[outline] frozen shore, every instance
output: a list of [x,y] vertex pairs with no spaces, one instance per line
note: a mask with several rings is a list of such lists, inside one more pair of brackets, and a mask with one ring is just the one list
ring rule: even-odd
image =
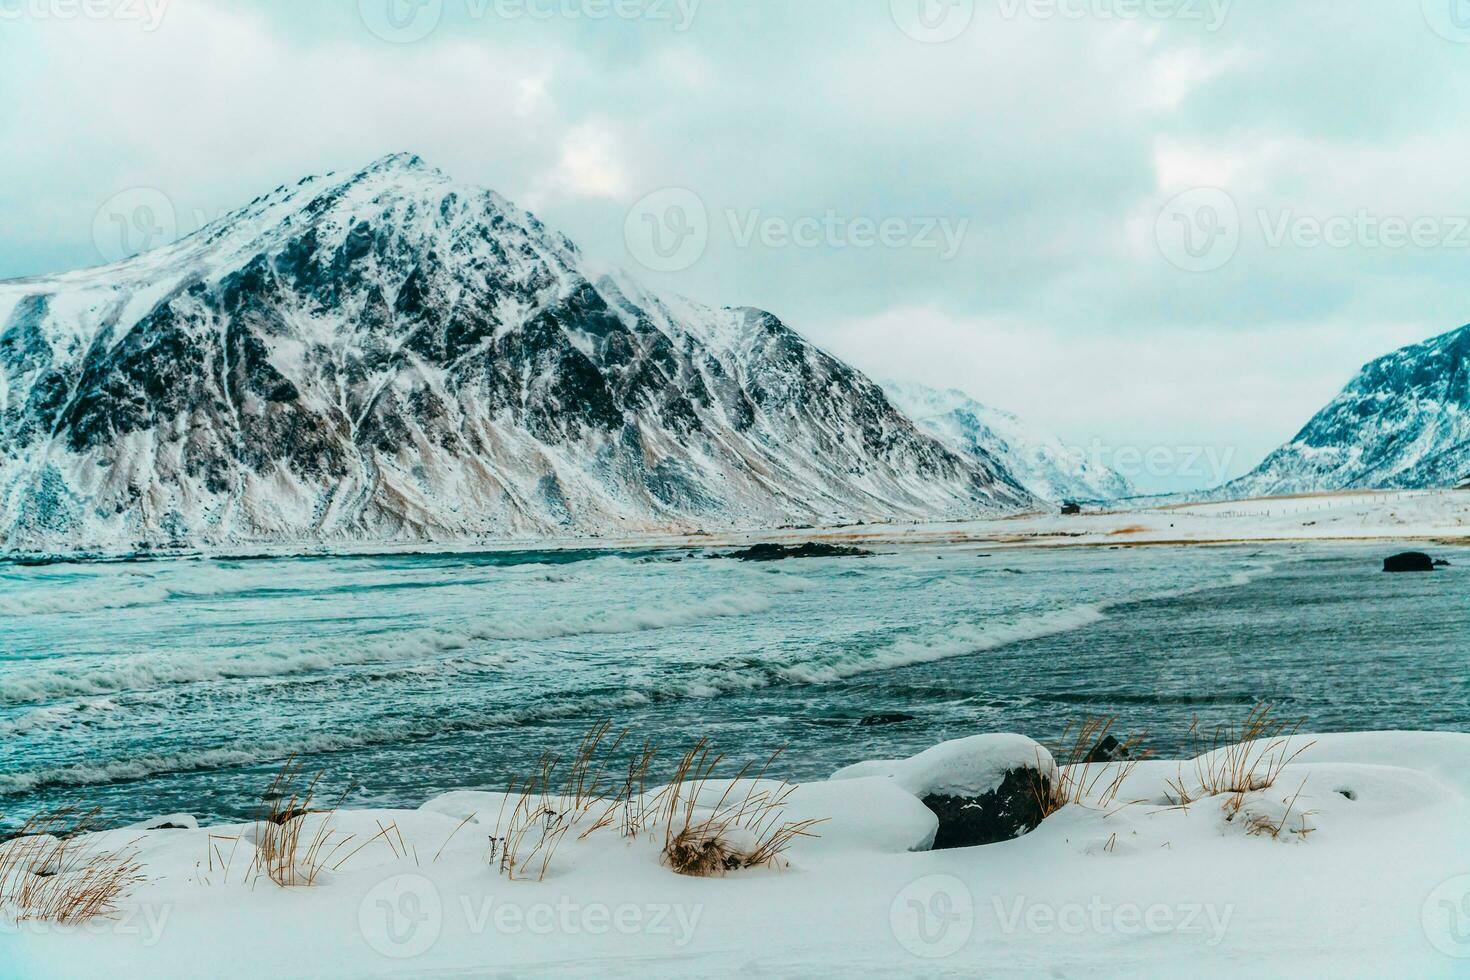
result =
[[[1223,976],[1227,975],[1470,976],[1470,734],[1366,733],[1279,739],[1244,756],[1248,788],[1221,792],[1213,773],[1243,768],[1237,756],[1068,768],[1075,797],[1023,837],[977,847],[931,851],[937,816],[917,796],[926,785],[957,793],[983,791],[1033,743],[1004,736],[1001,756],[953,749],[900,764],[877,763],[781,794],[768,826],[823,819],[769,865],[700,878],[677,874],[668,866],[659,817],[616,815],[599,828],[591,806],[545,862],[522,851],[516,881],[504,874],[504,835],[516,798],[489,792],[449,793],[416,810],[336,811],[297,818],[296,874],[320,864],[310,886],[281,887],[261,872],[276,825],[261,823],[195,829],[185,815],[79,840],[89,852],[135,854],[141,879],[111,917],[72,927],[0,916],[0,974],[11,977],[539,976]],[[718,809],[727,784],[703,786],[697,806]],[[732,832],[736,846],[761,835]]]
[[1255,542],[1388,540],[1454,543],[1470,543],[1470,490],[1424,490],[1416,491],[1356,491],[1237,501],[1150,505],[1146,500],[1088,507],[1082,515],[1064,517],[1055,512],[1021,514],[984,520],[936,523],[895,523],[705,532],[647,530],[623,536],[497,540],[430,540],[406,542],[367,542],[347,539],[305,544],[273,541],[217,543],[140,553],[96,552],[47,554],[10,552],[4,559],[34,562],[130,558],[197,556],[241,558],[298,556],[563,550],[625,550],[747,547],[755,544],[821,542],[852,545],[979,545],[987,547],[1128,547],[1177,544],[1226,544]]

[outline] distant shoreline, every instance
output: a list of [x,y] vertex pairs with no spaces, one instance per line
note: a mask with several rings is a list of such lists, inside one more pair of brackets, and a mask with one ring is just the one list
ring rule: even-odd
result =
[[0,566],[204,559],[238,561],[301,558],[367,558],[409,555],[441,555],[594,552],[600,553],[680,551],[746,547],[753,544],[819,542],[888,547],[980,545],[997,548],[1120,548],[1391,541],[1470,545],[1470,492],[1457,490],[1351,491],[1222,502],[1174,503],[1141,509],[1103,510],[1070,517],[1038,512],[979,520],[936,523],[871,524],[713,532],[655,532],[618,537],[508,539],[499,541],[288,543],[249,542],[217,546],[49,553],[19,550],[0,553]]

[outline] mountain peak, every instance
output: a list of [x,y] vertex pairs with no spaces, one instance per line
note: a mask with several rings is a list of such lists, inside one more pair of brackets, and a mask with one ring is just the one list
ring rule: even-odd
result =
[[362,172],[407,171],[419,171],[432,170],[419,155],[409,152],[394,152],[377,159],[364,168]]
[[991,458],[958,454],[914,430],[866,379],[764,313],[660,300],[633,284],[596,278],[569,241],[492,191],[455,182],[410,153],[383,156],[355,174],[332,174],[282,186],[173,244],[88,274],[0,286],[0,542],[12,547],[131,548],[139,543],[384,540],[474,540],[868,521],[961,519],[1029,505],[1032,498]]
[[1328,405],[1312,418],[1293,440],[1274,452],[1252,472],[1214,492],[1217,497],[1241,497],[1368,488],[1409,489],[1459,486],[1470,473],[1470,329],[1468,325],[1371,360]]
[[1026,489],[1039,498],[1056,502],[1067,500],[1111,500],[1134,496],[1138,492],[1127,479],[1098,460],[1090,459],[1082,449],[1064,444],[1056,435],[1028,426],[1016,414],[982,404],[960,389],[937,390],[920,384],[885,381],[883,387],[893,404],[915,421],[920,430],[955,449],[978,458],[996,460]]

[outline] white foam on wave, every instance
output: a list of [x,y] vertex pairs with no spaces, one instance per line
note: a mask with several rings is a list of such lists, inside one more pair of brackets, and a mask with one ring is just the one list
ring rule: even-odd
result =
[[[459,718],[446,720],[428,717],[401,722],[378,723],[355,733],[320,733],[291,740],[258,742],[240,741],[230,745],[173,753],[157,753],[22,772],[0,773],[0,796],[15,795],[51,788],[92,786],[153,777],[253,765],[276,764],[289,758],[404,743],[452,731],[474,733],[517,726],[536,721],[578,716],[593,706],[575,698],[557,704],[518,711],[487,712],[470,719]],[[617,696],[593,695],[596,710],[630,710],[647,704],[651,700],[641,692],[629,691]]]
[[[0,675],[0,704],[26,704],[64,698],[87,697],[233,679],[273,678],[320,672],[345,667],[427,660],[487,642],[539,641],[584,635],[632,633],[692,625],[712,619],[757,614],[771,609],[772,599],[764,592],[734,592],[673,604],[642,607],[581,609],[454,629],[418,629],[337,639],[302,648],[235,650],[224,654],[178,653],[83,658],[66,665],[29,667]],[[771,591],[792,590],[789,580]]]
[[125,609],[156,604],[168,600],[170,593],[163,585],[151,583],[131,585],[115,591],[108,591],[93,582],[43,590],[33,585],[10,595],[0,595],[0,616],[17,617],[66,614]]
[[674,693],[689,697],[714,697],[723,693],[767,687],[777,683],[812,684],[832,683],[869,673],[918,665],[1003,648],[1014,644],[1085,629],[1107,620],[1110,610],[1136,602],[1157,601],[1216,590],[1243,587],[1276,570],[1276,564],[1263,564],[1235,571],[1223,580],[1216,580],[1150,594],[1079,605],[1027,615],[1001,617],[982,623],[959,624],[930,635],[903,637],[887,644],[868,648],[827,648],[818,658],[789,663],[769,660],[744,664],[736,668],[708,671],[677,684]]

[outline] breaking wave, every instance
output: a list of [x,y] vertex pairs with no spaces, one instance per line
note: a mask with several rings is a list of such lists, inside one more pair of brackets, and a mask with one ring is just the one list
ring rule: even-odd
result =
[[[419,629],[340,639],[292,650],[246,650],[222,656],[180,654],[95,658],[70,666],[33,669],[0,677],[0,704],[26,704],[70,697],[88,697],[234,679],[283,677],[354,666],[422,661],[489,642],[536,641],[585,635],[635,633],[691,625],[712,619],[759,614],[772,608],[769,594],[736,592],[680,604],[626,609],[577,610],[530,619],[454,629]],[[780,587],[789,590],[798,587],[788,581]]]

